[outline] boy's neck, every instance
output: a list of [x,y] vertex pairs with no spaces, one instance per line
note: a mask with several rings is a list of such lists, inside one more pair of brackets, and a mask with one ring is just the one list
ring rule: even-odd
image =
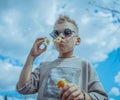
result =
[[59,54],[59,58],[71,58],[75,57],[73,54],[73,52],[69,52],[65,53]]

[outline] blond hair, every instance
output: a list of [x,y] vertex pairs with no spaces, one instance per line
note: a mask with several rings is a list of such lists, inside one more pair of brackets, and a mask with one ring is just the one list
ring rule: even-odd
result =
[[56,21],[55,24],[56,26],[56,24],[68,22],[74,25],[76,29],[78,36],[79,34],[78,27],[75,21],[69,17],[67,16],[60,15]]

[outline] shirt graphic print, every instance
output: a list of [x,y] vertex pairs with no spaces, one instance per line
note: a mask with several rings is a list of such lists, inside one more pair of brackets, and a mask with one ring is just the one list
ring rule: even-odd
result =
[[61,79],[65,79],[66,81],[70,83],[74,83],[78,85],[79,83],[80,75],[81,71],[80,73],[80,68],[65,67],[56,67],[58,68],[53,68],[51,69],[49,74],[48,77],[44,90],[43,95],[44,97],[53,98],[59,98],[60,88],[59,90],[56,86],[56,83]]

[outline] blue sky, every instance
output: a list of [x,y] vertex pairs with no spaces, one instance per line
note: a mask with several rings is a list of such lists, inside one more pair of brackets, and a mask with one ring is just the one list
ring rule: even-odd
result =
[[[22,68],[25,62],[25,60],[33,44],[34,40],[38,37],[43,36],[47,36],[51,40],[49,33],[52,31],[54,23],[59,14],[67,15],[74,19],[77,22],[79,29],[81,39],[81,43],[75,50],[75,54],[79,57],[89,60],[93,64],[96,69],[103,84],[105,89],[109,96],[109,100],[120,100],[120,11],[119,13],[120,5],[120,0],[0,0],[0,69],[1,67],[0,74],[1,72],[0,79],[0,100],[3,100],[3,95],[7,95],[11,98],[15,98],[17,100],[20,95],[15,92],[15,86]],[[58,55],[53,45],[52,40],[48,47],[47,51],[35,60],[33,70],[41,62],[55,59]],[[31,98],[30,100],[32,100],[32,96]]]

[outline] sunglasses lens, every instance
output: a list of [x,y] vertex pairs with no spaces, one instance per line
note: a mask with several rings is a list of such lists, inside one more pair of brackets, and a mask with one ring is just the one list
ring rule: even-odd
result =
[[72,31],[69,29],[65,29],[64,34],[67,38],[68,37],[72,35]]
[[57,38],[59,35],[58,31],[55,30],[51,33],[50,34],[53,38]]
[[59,32],[55,30],[54,29],[54,34],[57,38],[59,36]]

